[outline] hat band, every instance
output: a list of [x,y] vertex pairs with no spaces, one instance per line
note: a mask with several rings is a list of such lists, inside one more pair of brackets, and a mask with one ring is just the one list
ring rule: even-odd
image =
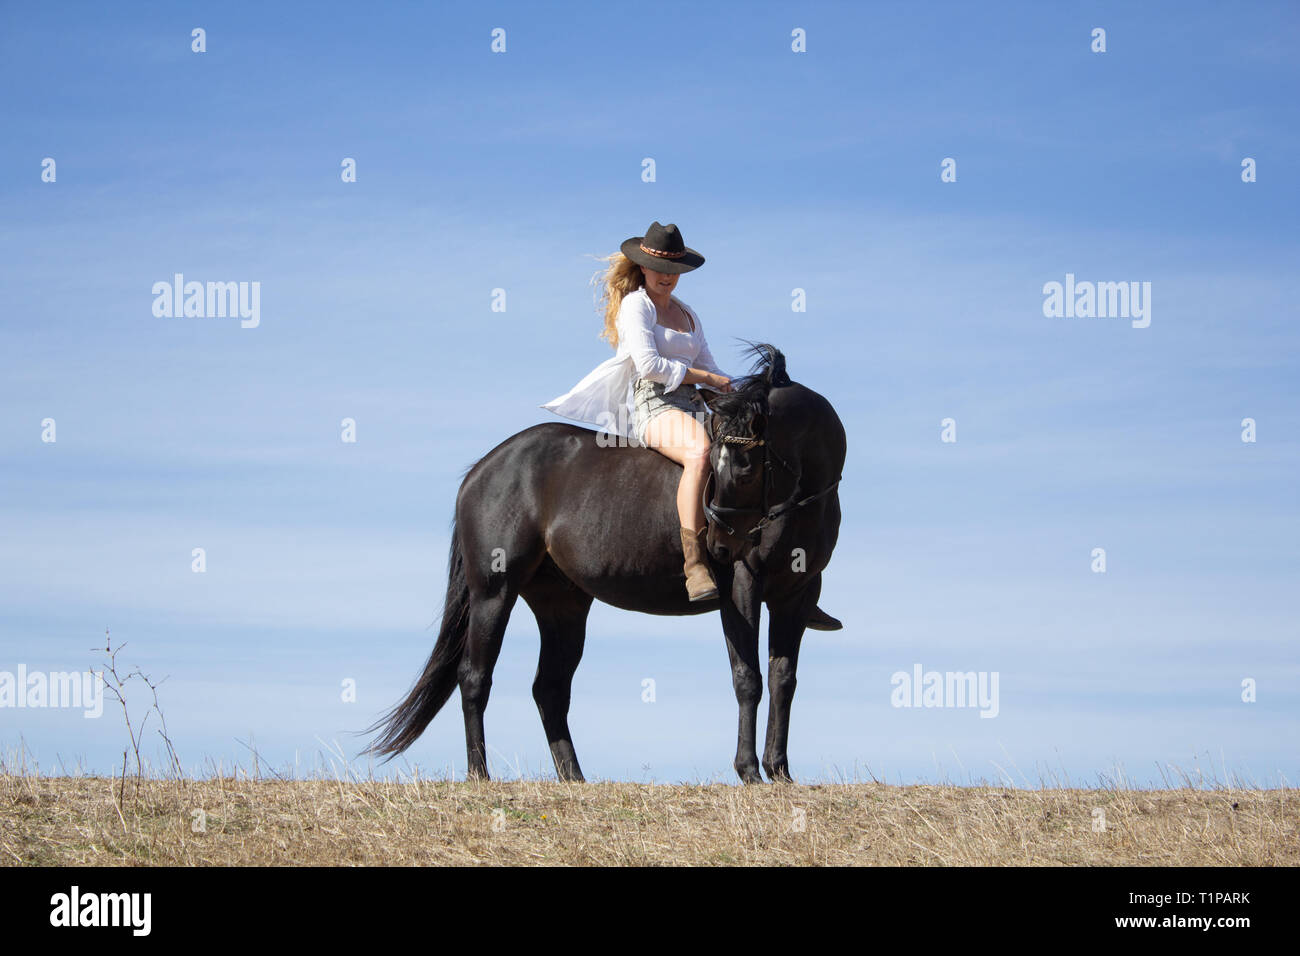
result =
[[658,250],[647,247],[644,243],[639,243],[640,249],[644,252],[657,257],[676,259],[685,255],[685,251],[679,252],[670,252]]

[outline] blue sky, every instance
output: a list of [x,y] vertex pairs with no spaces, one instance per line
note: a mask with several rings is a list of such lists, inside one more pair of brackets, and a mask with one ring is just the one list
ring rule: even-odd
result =
[[[1094,783],[1104,773],[1157,784],[1168,765],[1275,785],[1300,778],[1300,665],[1296,664],[1299,439],[1296,362],[1300,15],[1293,4],[710,4],[651,15],[631,4],[319,5],[298,9],[238,4],[0,7],[0,278],[0,671],[86,667],[105,629],[130,645],[119,660],[166,679],[160,698],[187,769],[247,760],[250,737],[271,765],[306,767],[333,742],[355,755],[361,730],[403,693],[427,657],[445,585],[448,522],[462,470],[505,437],[551,416],[539,408],[608,356],[588,283],[597,261],[652,221],[675,222],[709,261],[676,290],[703,316],[719,364],[736,374],[739,338],[777,343],[794,377],[832,400],[848,431],[840,541],[821,600],[846,630],[806,635],[789,745],[800,778]],[[655,618],[595,607],[570,721],[588,778],[731,781],[736,709],[717,618]],[[508,631],[486,720],[494,772],[553,771],[529,688],[539,639],[522,602]],[[26,747],[44,770],[109,770],[122,753],[121,721],[65,711],[0,709],[0,747]],[[1000,713],[891,707],[891,674],[923,668],[1000,674]],[[1042,288],[1072,273],[1081,280],[1151,282],[1151,326],[1110,318],[1045,318]],[[152,283],[186,278],[261,283],[261,321],[154,317]],[[399,765],[464,773],[463,731],[455,700]],[[357,420],[358,442],[340,442],[342,418]],[[192,548],[206,548],[207,572],[190,572]],[[357,160],[357,183],[340,181],[343,157]],[[791,289],[806,289],[808,312],[791,312]],[[956,419],[958,442],[940,442],[942,419]],[[1090,571],[1094,547],[1107,549],[1107,573]],[[1107,52],[1090,51],[1092,28],[1107,30]],[[507,312],[490,311],[492,289],[507,289]],[[207,52],[190,51],[192,28],[206,29]],[[807,31],[807,53],[790,51],[792,29]],[[1258,181],[1242,183],[1242,158],[1257,161]],[[506,53],[489,51],[494,27],[506,30]],[[655,158],[657,181],[641,182],[642,158]],[[940,162],[952,157],[958,181],[940,182]],[[340,701],[342,680],[356,680],[357,702]],[[1257,442],[1240,441],[1245,417],[1257,421]],[[41,182],[43,158],[56,160],[57,181]],[[56,420],[57,442],[41,441],[43,419]]]

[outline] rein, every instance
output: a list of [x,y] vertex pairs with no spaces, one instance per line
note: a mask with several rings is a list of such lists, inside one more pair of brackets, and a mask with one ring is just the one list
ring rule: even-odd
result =
[[707,521],[718,526],[725,533],[734,537],[737,533],[724,519],[724,515],[731,516],[756,513],[762,516],[746,536],[753,544],[757,544],[764,528],[781,516],[820,499],[836,488],[842,479],[838,477],[821,491],[796,501],[792,496],[770,510],[768,504],[773,458],[797,480],[801,476],[763,439],[727,435],[720,438],[724,444],[742,445],[748,448],[761,445],[764,450],[763,476],[760,505],[756,507],[725,507],[714,504],[709,499],[715,476],[711,468],[702,491],[702,502]]

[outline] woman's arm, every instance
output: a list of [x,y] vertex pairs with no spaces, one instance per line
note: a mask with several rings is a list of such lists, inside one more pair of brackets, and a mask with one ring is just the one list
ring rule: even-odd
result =
[[682,381],[686,384],[698,384],[725,391],[729,389],[729,378],[723,373],[718,373],[707,369],[697,368],[690,368]]
[[687,381],[694,384],[704,384],[725,391],[730,390],[730,382],[731,376],[718,366],[712,355],[697,315],[691,309],[691,317],[695,324],[696,332],[700,342],[700,350],[695,361],[696,368],[691,371],[699,373],[694,383],[688,376]]

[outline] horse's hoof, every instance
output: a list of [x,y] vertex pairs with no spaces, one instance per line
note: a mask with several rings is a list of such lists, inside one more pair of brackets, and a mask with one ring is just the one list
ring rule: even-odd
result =
[[835,631],[843,629],[842,622],[826,613],[819,607],[815,607],[812,612],[805,626],[809,629],[824,631]]

